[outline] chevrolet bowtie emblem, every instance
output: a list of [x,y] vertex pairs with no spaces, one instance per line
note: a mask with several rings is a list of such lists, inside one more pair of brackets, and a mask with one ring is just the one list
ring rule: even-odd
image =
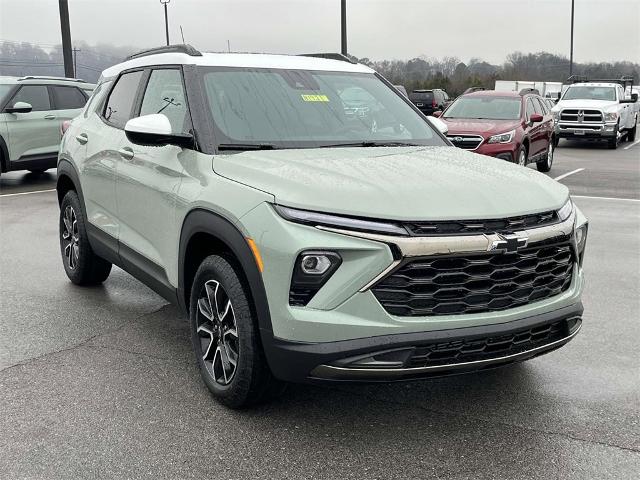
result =
[[493,240],[489,246],[488,251],[498,252],[505,253],[514,253],[518,251],[518,249],[526,247],[528,242],[528,237],[519,236],[514,234],[497,234],[501,238],[497,240]]

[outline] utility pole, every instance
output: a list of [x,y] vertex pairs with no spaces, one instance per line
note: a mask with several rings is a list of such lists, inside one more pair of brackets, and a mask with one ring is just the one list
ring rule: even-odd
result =
[[72,50],[73,54],[73,66],[74,74],[77,78],[78,75],[77,64],[77,52],[79,52],[83,50],[74,47]]
[[347,35],[346,12],[346,0],[341,0],[341,52],[343,55],[347,55]]
[[160,2],[164,7],[165,26],[166,40],[166,46],[170,45],[169,35],[168,18],[167,4],[170,3],[170,0],[160,0]]
[[70,78],[74,78],[74,66],[72,62],[72,54],[71,41],[70,28],[68,4],[68,0],[59,0],[59,6],[61,30],[62,40],[63,58],[65,74],[65,77]]
[[570,51],[570,57],[569,76],[572,76],[573,72],[573,58],[574,30],[574,0],[571,0],[571,28]]

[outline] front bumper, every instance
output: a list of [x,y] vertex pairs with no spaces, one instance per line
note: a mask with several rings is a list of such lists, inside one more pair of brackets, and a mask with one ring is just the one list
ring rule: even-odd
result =
[[513,162],[517,155],[517,153],[520,147],[520,143],[515,141],[507,144],[498,143],[490,144],[485,141],[474,151],[477,153],[498,158],[506,161]]
[[[577,303],[554,311],[527,317],[506,323],[454,329],[380,336],[335,342],[309,343],[292,342],[276,338],[263,342],[271,370],[276,377],[285,381],[320,383],[341,381],[362,382],[384,382],[425,378],[477,371],[523,361],[557,349],[572,340],[581,328],[582,303]],[[416,360],[423,351],[437,352],[433,359],[424,361],[424,365],[416,366]],[[532,341],[537,332],[549,332],[552,328],[555,335],[536,341]],[[456,351],[457,359],[451,357],[451,350]]]
[[594,124],[565,122],[559,122],[556,126],[556,135],[560,138],[596,138],[607,139],[615,137],[617,134],[616,123],[604,124]]

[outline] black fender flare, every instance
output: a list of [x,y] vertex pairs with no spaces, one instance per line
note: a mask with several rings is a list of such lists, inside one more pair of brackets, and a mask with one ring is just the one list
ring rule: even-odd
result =
[[185,259],[187,247],[191,238],[195,235],[201,233],[208,234],[216,238],[221,242],[233,253],[242,269],[248,284],[263,341],[266,340],[265,335],[272,336],[272,327],[267,297],[261,273],[258,268],[255,258],[244,236],[236,226],[229,220],[221,215],[205,209],[195,209],[188,213],[183,223],[180,236],[179,253],[178,299],[184,312],[188,311],[187,299],[184,298],[187,287],[185,283]]
[[62,200],[61,192],[62,184],[61,177],[68,177],[74,185],[74,188],[79,197],[83,215],[87,219],[84,198],[78,172],[75,166],[68,160],[64,158],[61,158],[58,163],[57,168],[57,177],[56,188],[58,196],[59,205]]
[[8,148],[7,144],[2,135],[0,135],[0,172],[5,172],[9,171],[10,162]]

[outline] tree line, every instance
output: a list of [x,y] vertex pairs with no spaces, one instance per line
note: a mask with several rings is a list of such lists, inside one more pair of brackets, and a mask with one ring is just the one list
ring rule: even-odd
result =
[[[547,52],[531,53],[514,52],[509,54],[502,65],[493,65],[479,58],[472,58],[466,63],[456,57],[448,56],[440,59],[423,56],[407,60],[372,60],[368,58],[353,58],[375,69],[393,83],[404,85],[407,90],[438,88],[445,89],[451,96],[460,95],[467,87],[478,86],[492,88],[497,80],[564,81],[569,75],[569,61],[567,57]],[[26,42],[0,41],[0,75],[18,76],[33,75],[64,76],[62,49],[60,45],[46,47]],[[74,45],[77,70],[76,76],[95,83],[103,70],[120,61],[137,49],[130,47],[118,47],[106,44],[90,45],[80,41]],[[618,78],[624,75],[634,76],[635,84],[640,83],[640,64],[627,61],[608,62],[574,63],[573,73],[591,78]]]

